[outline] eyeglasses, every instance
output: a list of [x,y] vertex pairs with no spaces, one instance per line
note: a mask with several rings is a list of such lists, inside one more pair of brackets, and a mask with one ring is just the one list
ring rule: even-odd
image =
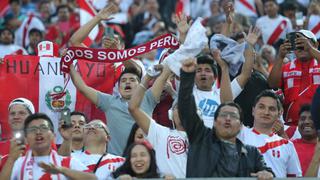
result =
[[33,126],[26,129],[26,132],[29,133],[35,134],[39,131],[42,133],[44,133],[50,130],[50,129],[51,128],[46,125],[41,125],[39,126]]
[[87,130],[91,128],[98,129],[103,129],[108,136],[109,134],[106,129],[102,124],[96,123],[94,124],[88,124],[84,125],[84,129]]
[[231,112],[220,112],[218,116],[218,117],[227,118],[229,115],[230,117],[230,119],[238,119],[236,120],[240,119],[240,116],[235,113]]

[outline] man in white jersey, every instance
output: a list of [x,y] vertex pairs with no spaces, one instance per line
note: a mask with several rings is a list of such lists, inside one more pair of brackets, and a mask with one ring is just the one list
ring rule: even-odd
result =
[[250,18],[251,23],[254,24],[254,23],[258,17],[260,14],[260,16],[263,15],[263,5],[262,0],[235,0],[234,5],[236,14],[237,13],[239,13],[244,15]]
[[[145,93],[148,82],[148,74],[141,83],[136,89],[129,103],[129,111],[131,115],[147,136],[148,141],[152,144],[153,147],[156,152],[156,160],[159,171],[161,175],[171,175],[177,178],[186,178],[186,168],[187,156],[188,142],[187,135],[184,129],[181,124],[178,114],[177,102],[176,100],[169,111],[169,117],[173,122],[175,129],[170,129],[157,123],[140,108],[140,105]],[[159,100],[163,89],[164,89],[165,84],[171,73],[170,69],[166,66],[165,66],[160,76],[156,80],[151,89],[154,95],[155,99]]]
[[266,15],[259,18],[256,22],[256,26],[260,28],[262,32],[262,37],[264,44],[266,44],[273,45],[276,49],[281,45],[283,41],[286,37],[286,34],[292,31],[292,26],[291,21],[287,18],[283,16],[278,14],[279,8],[279,6],[276,0],[265,0],[264,3],[264,8]]
[[0,50],[1,48],[0,54],[0,58],[4,58],[5,55],[26,55],[28,54],[26,50],[22,47],[18,45],[14,44],[14,36],[13,32],[9,29],[2,29],[0,32]]
[[72,153],[71,156],[78,159],[92,172],[100,179],[111,179],[111,173],[120,166],[122,165],[125,160],[125,158],[107,153],[107,147],[108,143],[111,139],[109,130],[105,124],[100,120],[93,120],[84,126],[84,142],[86,149],[82,154],[76,153]]
[[[253,47],[257,40],[261,32],[255,28],[250,30],[245,40],[247,41],[246,49],[244,53],[245,61],[242,68],[241,72],[231,83],[232,95],[227,94],[222,90],[220,94],[220,89],[216,80],[218,76],[216,68],[214,64],[214,60],[208,56],[204,56],[197,58],[197,68],[195,76],[195,86],[193,90],[193,94],[195,98],[195,101],[197,106],[201,112],[204,123],[207,128],[212,128],[213,124],[214,114],[218,106],[222,103],[227,101],[231,101],[237,97],[241,92],[250,77],[254,62],[254,51]],[[221,79],[220,83],[220,87],[230,85],[230,79]],[[222,70],[221,72],[222,76],[225,72]],[[216,56],[212,58],[217,58]]]
[[256,98],[254,103],[252,112],[254,120],[253,128],[247,128],[243,126],[238,138],[245,144],[256,146],[264,157],[265,160],[268,166],[271,167],[277,178],[292,177],[301,177],[302,173],[298,156],[296,151],[292,142],[277,135],[273,133],[272,128],[275,121],[279,118],[280,114],[280,109],[281,105],[280,101],[278,97],[273,91],[269,90],[265,90],[259,94]]
[[24,156],[19,157],[23,151],[24,147],[21,143],[22,139],[14,139],[11,147],[10,154],[14,161],[14,165],[12,169],[10,169],[11,173],[10,177],[0,177],[3,179],[59,179],[97,179],[93,174],[85,172],[80,172],[88,169],[85,166],[74,158],[59,156],[56,151],[51,148],[51,144],[54,140],[54,134],[53,125],[51,120],[46,114],[40,113],[36,113],[27,117],[24,124],[24,129],[25,139],[30,148]]

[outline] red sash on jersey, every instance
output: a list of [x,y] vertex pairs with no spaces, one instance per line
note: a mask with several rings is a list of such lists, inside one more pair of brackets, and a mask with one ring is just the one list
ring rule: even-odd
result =
[[257,13],[255,8],[249,3],[248,4],[247,0],[239,0],[240,4],[241,3],[250,10],[256,14]]
[[282,20],[278,26],[276,27],[274,31],[271,35],[267,42],[267,44],[272,45],[277,41],[282,33],[286,27],[287,26],[287,22],[286,20]]
[[320,23],[319,23],[314,27],[312,28],[311,32],[314,32],[312,33],[317,34],[319,32],[320,28]]
[[22,45],[25,49],[26,46],[26,39],[29,27],[29,25],[30,25],[34,15],[32,13],[29,17],[29,18],[23,29]]

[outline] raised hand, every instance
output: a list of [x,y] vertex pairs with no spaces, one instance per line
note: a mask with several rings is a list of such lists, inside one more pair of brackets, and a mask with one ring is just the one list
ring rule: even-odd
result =
[[10,147],[9,158],[12,158],[14,160],[18,159],[21,156],[25,150],[25,145],[18,142],[20,141],[15,138],[14,138],[10,140]]
[[110,16],[111,15],[117,12],[118,11],[118,7],[113,3],[110,3],[109,5],[101,10],[100,11],[97,15],[101,20],[107,20]]
[[312,45],[309,39],[302,35],[303,34],[297,33],[296,32],[297,36],[295,40],[296,48],[300,48],[304,50],[305,51],[310,51],[308,50],[312,49]]
[[253,177],[257,177],[258,180],[269,180],[273,179],[273,174],[265,170],[261,171],[256,172],[258,173],[251,173],[252,178]]
[[228,68],[228,66],[227,61],[226,63],[223,59],[222,61],[221,55],[221,51],[219,49],[215,49],[211,51],[211,53],[213,57],[213,58],[221,68]]
[[249,44],[253,46],[254,45],[255,45],[259,38],[261,34],[261,30],[257,27],[254,27],[253,29],[252,25],[249,30],[247,37],[246,35],[246,40]]
[[188,31],[192,23],[191,20],[188,24],[188,19],[186,15],[183,13],[179,14],[178,13],[175,17],[175,23],[177,26],[177,30],[178,30],[180,34],[186,34]]
[[287,40],[282,44],[280,45],[279,56],[279,57],[283,59],[286,55],[287,54],[288,54],[291,48],[291,45],[289,41]]
[[122,49],[121,43],[118,37],[116,35],[113,37],[104,37],[102,41],[102,46],[105,48],[114,49],[118,49],[118,50]]
[[195,72],[197,63],[196,64],[196,59],[194,58],[188,58],[187,60],[183,61],[182,66],[183,67],[181,67],[184,72],[186,72],[190,73],[191,72]]

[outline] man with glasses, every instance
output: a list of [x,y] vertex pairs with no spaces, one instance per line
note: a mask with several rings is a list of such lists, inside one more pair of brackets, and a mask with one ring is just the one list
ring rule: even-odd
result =
[[110,133],[108,127],[100,120],[96,119],[91,121],[88,124],[84,125],[84,144],[86,148],[85,153],[80,154],[78,153],[72,153],[71,156],[78,159],[92,172],[100,179],[111,179],[112,177],[110,176],[112,172],[124,163],[125,159],[119,156],[116,156],[107,152],[107,147],[110,140]]
[[9,161],[13,161],[14,163],[13,167],[9,169],[7,167],[6,170],[10,172],[9,176],[4,176],[0,173],[1,179],[57,179],[97,179],[93,174],[85,172],[80,172],[88,169],[81,163],[73,158],[65,157],[58,155],[56,151],[51,148],[51,144],[54,140],[54,135],[53,124],[50,118],[46,114],[40,113],[36,113],[27,117],[24,123],[24,137],[28,144],[30,149],[26,153],[24,156],[20,156],[24,151],[24,145],[18,142],[18,140],[14,137],[10,150],[10,155],[8,160],[5,166],[10,165]]
[[[197,107],[195,102],[195,98],[192,92],[194,86],[196,70],[196,59],[188,59],[183,63],[181,71],[181,82],[179,91],[178,102],[179,114],[182,124],[186,131],[190,143],[188,152],[187,171],[187,177],[245,177],[256,176],[260,179],[272,179],[273,175],[271,169],[266,166],[262,156],[255,147],[243,144],[236,136],[240,131],[242,124],[242,117],[241,108],[236,103],[230,102],[220,104],[214,114],[214,125],[212,129],[205,126],[203,120],[202,122],[197,112]],[[226,64],[223,65],[222,60],[216,59],[217,62],[225,68]]]
[[294,177],[301,177],[302,173],[297,153],[294,146],[292,142],[279,136],[273,132],[273,125],[279,118],[281,114],[281,103],[279,97],[271,90],[264,90],[257,96],[254,102],[252,110],[252,114],[254,118],[254,123],[252,128],[247,128],[243,126],[239,138],[243,143],[248,144],[254,146],[258,148],[260,152],[264,157],[268,166],[271,167],[277,178]]

